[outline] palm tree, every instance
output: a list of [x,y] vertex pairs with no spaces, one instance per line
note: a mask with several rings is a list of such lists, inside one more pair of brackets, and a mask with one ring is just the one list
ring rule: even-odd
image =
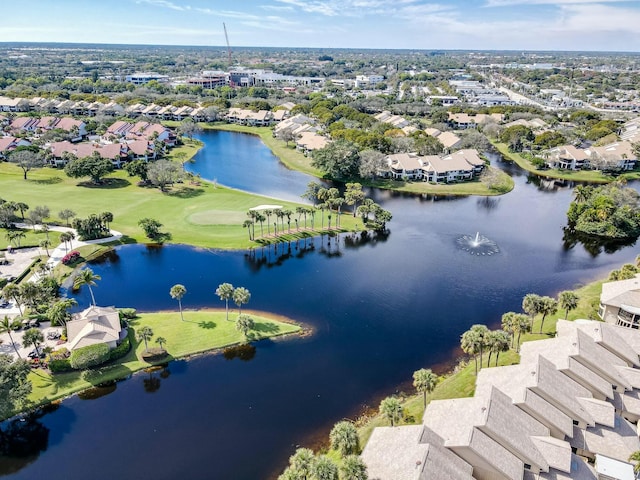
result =
[[281,209],[276,209],[274,212],[277,218],[279,218],[281,222],[281,232],[284,231],[284,211]]
[[[510,337],[508,333],[504,331],[498,330],[490,332],[490,337],[489,344],[490,352],[496,354],[495,366],[498,366],[499,355],[501,352],[505,352],[509,350],[510,346]],[[486,365],[489,366],[489,361]]]
[[266,217],[268,230],[268,234],[270,237],[270,218],[272,214],[273,216],[273,210],[269,209],[265,209],[267,210],[264,210],[264,214]]
[[289,209],[285,209],[284,211],[283,209],[283,215],[287,217],[288,229],[288,233],[291,233],[291,217],[293,213],[293,211]]
[[423,369],[418,370],[413,373],[413,385],[417,391],[423,393],[423,403],[426,408],[426,397],[427,393],[431,393],[436,387],[438,381],[438,377],[429,369]]
[[224,283],[219,285],[215,292],[218,297],[219,297],[221,301],[225,301],[226,311],[226,320],[228,321],[229,308],[228,307],[229,300],[234,299],[234,288],[232,284],[228,283]]
[[350,421],[341,421],[334,425],[330,433],[331,448],[339,452],[341,456],[358,453],[358,448],[359,442],[357,429],[355,427]]
[[514,321],[515,330],[518,332],[516,343],[516,351],[519,352],[520,338],[522,333],[527,333],[531,332],[531,323],[528,316],[524,314],[516,314]]
[[22,239],[26,238],[26,234],[21,230],[9,230],[6,235],[7,240],[14,244],[15,247],[19,248],[21,243]]
[[177,299],[179,305],[179,309],[182,321],[184,321],[183,313],[181,304],[181,300],[187,292],[186,288],[182,284],[177,284],[172,286],[170,290],[170,295],[173,299]]
[[67,243],[70,245],[75,236],[73,232],[62,232],[60,236],[60,240],[64,243],[65,247],[65,253],[67,253],[68,252]]
[[21,202],[17,202],[16,204],[16,208],[20,211],[23,222],[24,222],[25,218],[23,213],[29,209],[29,206],[26,204]]
[[535,316],[540,312],[540,300],[541,298],[538,294],[530,293],[525,295],[522,302],[522,307],[523,311],[529,315],[532,326],[533,322]]
[[516,329],[514,324],[516,313],[514,312],[507,312],[502,315],[501,324],[503,330],[508,333],[511,341],[511,347],[513,347],[514,338]]
[[486,337],[489,331],[485,325],[475,324],[469,330],[463,333],[461,337],[461,347],[463,351],[469,355],[473,355],[477,374],[478,368],[478,360],[477,356],[479,353],[480,365],[480,369],[482,366],[482,357],[484,348],[486,345]]
[[18,357],[18,358],[22,358],[19,353],[17,346],[12,337],[12,331],[17,328],[21,326],[21,322],[18,318],[10,319],[6,314],[0,322],[0,333],[8,333],[10,340],[15,351]]
[[37,328],[31,328],[25,332],[22,341],[25,346],[31,345],[37,350],[40,345],[44,342],[44,336],[42,332]]
[[559,295],[559,307],[565,311],[565,320],[567,319],[569,311],[577,308],[579,300],[579,296],[573,291],[562,291]]
[[381,401],[379,408],[379,412],[385,416],[389,420],[392,427],[401,420],[404,413],[403,407],[398,399],[394,397],[387,397]]
[[2,291],[4,297],[13,300],[18,307],[21,316],[23,312],[21,305],[23,301],[21,288],[17,284],[9,283],[4,288]]
[[339,478],[337,465],[328,457],[325,455],[319,455],[312,464],[312,478],[315,480],[338,480]]
[[143,340],[145,344],[145,352],[149,351],[148,350],[148,342],[153,336],[153,332],[150,326],[144,326],[137,332],[137,336],[138,340]]
[[341,478],[345,480],[368,480],[367,468],[366,465],[358,455],[349,455],[344,457],[340,468],[341,474]]
[[548,315],[552,315],[556,313],[558,308],[558,301],[553,298],[546,296],[540,298],[539,313],[542,313],[542,317],[541,322],[540,329],[539,333],[541,334],[546,316]]
[[50,257],[50,254],[48,248],[51,244],[51,241],[48,239],[44,239],[39,242],[39,246],[42,248],[45,248],[47,256]]
[[109,229],[110,231],[110,224],[113,220],[114,216],[113,213],[107,211],[100,214],[100,218],[101,220],[104,224],[108,231]]
[[248,229],[249,239],[251,241],[253,240],[252,236],[252,232],[251,228],[254,224],[254,222],[250,219],[248,219],[243,222],[243,228],[247,228]]
[[95,282],[101,280],[101,277],[93,272],[89,267],[85,269],[81,270],[74,280],[73,287],[77,289],[84,285],[86,285],[89,289],[92,301],[92,305],[96,306],[95,298],[91,287],[97,285]]
[[305,479],[310,478],[312,466],[315,459],[313,451],[309,449],[305,448],[298,448],[294,454],[290,457],[289,462],[292,469],[299,474],[301,478]]
[[234,290],[232,296],[234,302],[239,308],[239,314],[243,314],[242,313],[241,309],[243,304],[247,304],[251,297],[249,290],[243,287],[239,287]]
[[163,345],[167,342],[165,338],[160,336],[156,338],[155,343],[159,344],[161,349],[164,350]]
[[574,196],[575,194],[574,201],[577,203],[585,203],[591,195],[593,189],[589,186],[579,185],[574,188]]
[[252,318],[248,315],[244,314],[240,314],[236,320],[236,329],[242,333],[247,340],[249,331],[254,328],[254,322]]
[[62,299],[52,304],[48,309],[46,314],[50,321],[52,326],[61,325],[66,325],[66,324],[70,317],[68,310],[70,307],[77,305],[77,301],[71,297],[66,299]]
[[266,219],[266,217],[262,214],[258,212],[257,214],[256,212],[256,219],[259,223],[260,222],[261,233],[261,237],[263,237],[264,236],[263,231],[263,223]]
[[418,392],[422,392],[422,400],[426,408],[427,405],[427,393],[431,393],[438,383],[438,376],[429,369],[427,368],[421,368],[420,370],[416,370],[413,374],[413,385]]
[[640,450],[634,452],[628,457],[628,461],[631,462],[635,462],[634,465],[634,472],[637,476],[640,472]]
[[[305,221],[306,219],[306,215],[305,210],[307,210],[303,207],[296,207],[296,213],[298,216],[297,220],[296,221],[297,229],[299,232],[299,225],[300,219],[303,213],[305,213]],[[305,229],[306,227],[306,220],[305,222]],[[640,254],[639,257],[640,259]]]

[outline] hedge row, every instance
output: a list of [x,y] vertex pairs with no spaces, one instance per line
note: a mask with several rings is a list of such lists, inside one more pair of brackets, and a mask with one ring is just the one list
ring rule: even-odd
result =
[[86,346],[73,351],[70,358],[70,363],[71,367],[78,370],[82,370],[103,364],[110,359],[110,350],[108,345],[104,343]]

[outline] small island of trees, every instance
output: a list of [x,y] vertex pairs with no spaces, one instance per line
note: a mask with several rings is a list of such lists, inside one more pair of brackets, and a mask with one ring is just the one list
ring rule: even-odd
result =
[[640,234],[640,194],[633,189],[625,186],[620,181],[611,184],[597,187],[589,186],[577,186],[574,191],[574,200],[571,204],[567,213],[569,230],[579,233],[611,239],[636,239]]

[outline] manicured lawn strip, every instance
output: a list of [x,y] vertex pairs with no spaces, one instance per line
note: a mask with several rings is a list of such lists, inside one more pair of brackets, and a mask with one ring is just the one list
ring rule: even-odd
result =
[[[39,247],[41,241],[47,238],[46,234],[38,229],[34,232],[33,228],[25,228],[21,230],[27,237],[20,239],[20,248],[31,247]],[[51,244],[49,247],[50,251],[59,245],[60,241],[59,239],[61,232],[49,230],[48,235]],[[0,250],[6,250],[6,245],[11,244],[7,238],[8,229],[4,228],[0,228],[0,241],[3,246]],[[43,253],[46,251],[42,248]]]
[[[39,370],[34,371],[28,376],[34,385],[30,400],[36,405],[42,405],[78,392],[89,387],[113,380],[125,378],[132,373],[152,365],[141,360],[145,347],[143,342],[138,342],[135,337],[135,330],[144,326],[152,327],[154,336],[148,347],[158,347],[154,340],[159,337],[164,337],[167,341],[164,347],[172,359],[223,348],[244,343],[245,339],[235,328],[236,312],[230,313],[228,322],[225,318],[225,312],[216,310],[201,310],[197,311],[184,311],[185,321],[181,321],[179,312],[142,313],[136,320],[132,321],[129,336],[133,349],[115,364],[100,368],[91,376],[90,381],[83,379],[80,372],[63,373],[51,375]],[[255,320],[255,328],[250,337],[252,341],[302,332],[302,328],[290,320],[262,312],[250,312],[250,316]]]
[[[249,241],[247,229],[241,227],[248,210],[258,205],[276,203],[292,210],[301,205],[251,194],[202,182],[197,185],[177,184],[166,194],[155,188],[136,186],[137,178],[131,178],[122,170],[115,171],[108,177],[116,180],[119,188],[80,186],[78,180],[69,178],[59,169],[47,168],[31,171],[27,181],[22,179],[22,172],[15,164],[0,163],[0,187],[6,200],[26,202],[31,206],[48,205],[55,216],[62,209],[69,208],[75,211],[79,217],[86,217],[90,214],[108,211],[114,213],[113,229],[125,234],[124,242],[148,242],[137,222],[144,217],[155,218],[163,224],[162,230],[172,234],[171,242],[204,247],[230,249],[247,248],[260,245]],[[345,214],[341,216],[343,227],[348,230],[361,228],[361,221]],[[192,214],[197,215],[197,223],[190,218]],[[202,223],[203,214],[207,218],[206,223]]]
[[382,179],[371,181],[362,181],[362,185],[412,193],[442,195],[475,195],[488,196],[501,195],[513,190],[515,184],[512,178],[504,172],[494,167],[488,167],[499,179],[499,184],[497,188],[491,189],[478,179],[470,181],[451,184],[434,184],[427,182],[420,181],[412,182],[406,182],[387,179]]
[[576,181],[598,183],[608,183],[620,178],[624,178],[628,180],[633,180],[640,179],[640,172],[637,171],[624,173],[618,176],[606,175],[598,171],[591,170],[587,171],[580,170],[576,171],[566,170],[548,169],[540,170],[533,166],[530,161],[516,152],[510,152],[506,144],[493,141],[491,141],[494,147],[507,159],[513,161],[520,167],[529,172],[543,177],[567,180]]
[[[431,394],[427,396],[427,404],[433,400],[469,397],[474,394],[476,377],[473,358],[467,362],[462,362],[454,371],[444,376]],[[569,312],[568,320],[585,319],[597,319],[597,311],[602,285],[606,280],[600,279],[573,290],[580,297],[578,308]],[[532,332],[521,336],[521,343],[555,337],[557,319],[565,317],[565,311],[558,311],[555,315],[546,317],[542,334],[538,333],[540,329],[541,315],[537,316],[534,321]],[[421,423],[424,411],[422,394],[411,394],[402,402],[405,413],[405,420],[400,424],[417,424]],[[374,428],[380,426],[388,426],[390,422],[378,414],[371,417],[365,417],[357,422],[361,449],[365,446]],[[499,354],[499,366],[515,364],[519,363],[519,354],[513,350]],[[486,368],[486,354],[483,358],[483,368]],[[491,369],[494,365],[495,356],[491,361]]]

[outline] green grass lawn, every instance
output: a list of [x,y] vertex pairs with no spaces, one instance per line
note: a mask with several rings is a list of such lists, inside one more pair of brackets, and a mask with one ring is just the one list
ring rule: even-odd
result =
[[[38,247],[41,241],[45,240],[47,238],[47,234],[38,229],[34,231],[33,228],[25,228],[21,230],[26,236],[20,240],[20,248],[31,247]],[[60,243],[59,239],[61,232],[49,231],[48,233],[48,237],[51,243],[49,248],[50,250],[58,246]],[[0,250],[6,250],[6,245],[10,244],[7,236],[8,234],[8,229],[4,228],[0,228],[0,241],[5,243],[0,243],[3,247]],[[15,247],[15,244],[11,245]]]
[[[154,338],[163,337],[168,341],[164,346],[169,356],[164,362],[171,359],[184,357],[198,353],[215,350],[244,343],[245,339],[235,328],[236,312],[230,313],[228,322],[224,311],[203,310],[199,311],[184,311],[184,322],[178,311],[140,314],[136,320],[132,321],[129,336],[133,347],[129,353],[114,364],[100,368],[87,378],[79,372],[63,373],[52,375],[40,370],[33,371],[29,376],[34,388],[29,399],[36,405],[41,405],[67,396],[98,384],[126,377],[132,373],[147,368],[153,365],[142,360],[142,355],[145,349],[144,343],[136,340],[135,331],[143,326],[148,326],[152,328],[154,335],[149,347],[157,347]],[[303,328],[289,320],[261,312],[246,312],[255,320],[255,327],[249,337],[252,341],[267,338],[299,333]]]
[[[151,217],[163,223],[162,231],[172,233],[171,243],[180,243],[213,248],[246,248],[259,245],[249,240],[247,230],[241,226],[250,208],[263,204],[278,204],[293,210],[301,204],[285,202],[222,187],[217,187],[207,182],[177,184],[165,194],[157,188],[137,187],[137,178],[128,176],[125,171],[117,170],[108,177],[112,182],[101,187],[86,186],[82,180],[68,178],[62,170],[50,168],[39,169],[30,172],[28,181],[23,180],[21,171],[16,165],[0,162],[0,188],[6,201],[26,202],[29,206],[46,205],[50,208],[54,222],[59,211],[66,208],[72,209],[81,217],[105,211],[113,212],[115,218],[110,227],[125,234],[124,242],[148,242],[137,222],[142,218]],[[362,228],[361,222],[348,215],[342,215],[343,228],[347,230]],[[271,238],[262,243],[276,240]]]
[[[474,361],[459,363],[454,371],[442,377],[435,389],[427,398],[427,404],[432,400],[471,397],[474,393],[476,379]],[[607,280],[599,279],[574,290],[579,297],[579,306],[568,314],[568,320],[585,319],[597,319],[597,311],[602,284]],[[555,337],[557,319],[565,317],[565,312],[559,310],[556,314],[545,319],[544,326],[540,335],[541,314],[534,319],[532,333],[521,335],[521,343]],[[423,395],[412,393],[403,400],[404,419],[400,424],[417,424],[421,423],[424,411]],[[388,426],[389,422],[382,415],[376,414],[369,417],[365,416],[357,422],[361,448],[365,446],[374,428],[378,426]],[[499,361],[499,366],[515,364],[519,363],[519,354],[513,350],[500,354]],[[483,360],[483,368],[486,368],[486,355]],[[491,360],[491,368],[493,368],[495,360]]]
[[632,172],[624,173],[618,176],[606,175],[599,171],[587,170],[582,170],[574,171],[570,170],[544,169],[540,170],[533,166],[529,160],[525,158],[517,152],[510,152],[506,144],[492,141],[493,146],[507,159],[514,161],[517,165],[527,171],[543,177],[567,180],[600,183],[608,183],[620,178],[624,178],[628,180],[635,180],[640,179],[640,172]]

